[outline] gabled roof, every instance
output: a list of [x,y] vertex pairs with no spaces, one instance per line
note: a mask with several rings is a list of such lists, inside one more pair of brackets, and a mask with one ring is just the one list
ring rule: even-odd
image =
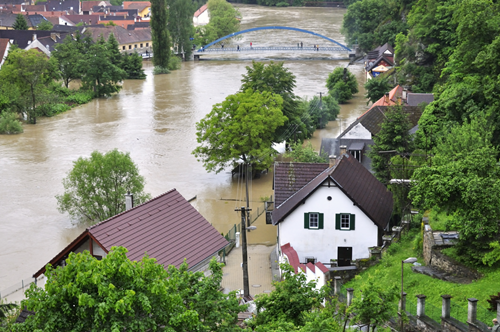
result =
[[370,61],[367,66],[366,69],[367,73],[368,72],[372,70],[378,66],[382,61],[384,61],[390,66],[394,66],[393,58],[389,58],[383,54],[373,61]]
[[367,57],[370,61],[376,59],[382,55],[385,54],[386,57],[388,57],[392,58],[394,55],[394,50],[390,44],[386,43],[385,45],[379,46],[371,51],[368,52]]
[[208,9],[208,8],[207,4],[206,4],[202,6],[194,13],[194,17],[198,17],[204,12]]
[[408,92],[406,101],[409,106],[417,106],[422,103],[426,103],[428,104],[434,101],[434,95],[431,93],[416,93]]
[[91,11],[94,6],[101,6],[106,7],[111,6],[111,3],[108,1],[82,1],[81,4],[81,10],[84,11]]
[[32,43],[36,34],[36,38],[47,37],[51,37],[51,31],[31,30],[0,30],[0,38],[8,38],[14,41],[13,43],[17,45],[20,48],[25,49],[28,45]]
[[6,57],[7,57],[10,44],[10,39],[6,38],[0,38],[0,67],[1,67]]
[[26,11],[35,11],[42,12],[46,11],[46,6],[44,5],[22,5],[23,10]]
[[[91,35],[93,40],[98,40],[102,34],[106,41],[112,32],[120,45],[134,43],[151,41],[151,28],[128,30],[124,27],[118,26],[110,26],[108,27],[88,27],[86,31],[88,31]],[[116,24],[123,24],[123,21],[117,21]]]
[[26,15],[28,19],[29,24],[33,27],[37,27],[42,21],[46,21],[45,17],[39,14],[36,14],[32,15]]
[[148,1],[141,1],[137,2],[131,1],[124,1],[123,4],[123,8],[126,9],[136,9],[140,12],[149,7],[151,7],[151,3]]
[[58,0],[49,0],[45,3],[48,12],[49,11],[68,11],[72,10],[79,15],[80,11],[80,2],[77,0],[66,0],[62,1]]
[[[191,268],[202,262],[206,259],[214,255],[229,243],[175,188],[155,198],[88,228],[60,253],[49,262],[54,265],[63,257],[81,244],[85,237],[89,236],[107,252],[114,246],[122,246],[128,249],[127,257],[132,260],[140,260],[146,253],[166,267],[169,265],[180,266],[185,258]],[[39,275],[45,272],[44,267],[34,275]]]
[[274,166],[274,178],[273,187],[275,194],[275,206],[279,206],[294,193],[296,192],[308,183],[322,171],[328,168],[329,164],[327,163],[281,163],[277,162]]
[[280,205],[276,205],[272,213],[273,223],[275,225],[282,221],[300,204],[311,195],[323,183],[327,181],[333,181],[344,194],[352,200],[354,204],[360,208],[379,228],[386,228],[392,213],[393,204],[392,193],[379,181],[362,165],[353,157],[349,154],[340,155],[337,165],[315,174],[315,178],[291,196]]
[[6,12],[0,12],[0,18],[1,24],[0,26],[6,27],[10,27],[9,28],[13,26],[16,20],[16,14],[14,14]]

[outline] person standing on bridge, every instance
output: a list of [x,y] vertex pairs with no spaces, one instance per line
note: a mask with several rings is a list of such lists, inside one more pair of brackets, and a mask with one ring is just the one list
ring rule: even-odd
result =
[[302,50],[303,46],[303,42],[300,42],[300,47]]
[[250,42],[250,48],[252,48],[252,42]]
[[238,44],[237,47],[237,51],[240,51],[240,48]]
[[300,48],[300,44],[298,43],[297,42],[297,47]]
[[224,46],[224,43],[221,43],[221,47],[223,50]]

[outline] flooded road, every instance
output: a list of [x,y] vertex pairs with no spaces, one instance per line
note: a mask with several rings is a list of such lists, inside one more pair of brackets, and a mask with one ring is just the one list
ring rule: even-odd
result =
[[[234,209],[244,205],[244,183],[226,172],[216,174],[207,172],[191,153],[196,146],[195,123],[209,113],[213,104],[223,101],[226,96],[238,92],[242,77],[251,61],[285,61],[285,66],[296,75],[297,85],[295,92],[298,96],[311,98],[321,92],[326,93],[325,81],[329,73],[337,66],[346,67],[347,60],[332,60],[330,54],[301,54],[248,54],[209,56],[210,60],[183,63],[182,68],[167,75],[152,76],[152,63],[145,62],[146,80],[127,80],[118,95],[105,99],[99,99],[52,118],[40,118],[36,125],[25,125],[23,135],[0,135],[0,290],[31,276],[77,236],[84,228],[72,224],[68,216],[58,213],[55,195],[63,193],[62,180],[72,167],[72,162],[81,156],[88,157],[93,150],[104,152],[116,148],[129,153],[146,180],[145,190],[155,196],[175,188],[187,199],[198,197],[191,203],[218,231],[226,233],[234,224],[240,222],[239,215]],[[241,29],[270,25],[291,26],[316,32],[343,43],[339,30],[345,10],[333,8],[274,8],[240,5],[239,9],[243,17]],[[362,65],[348,67],[357,76],[361,91],[346,105],[342,105],[338,121],[330,122],[325,129],[317,131],[311,141],[318,150],[322,137],[333,137],[367,109],[363,88],[364,80]],[[306,45],[326,45],[327,41],[314,36],[290,31],[264,31],[245,34],[236,43],[246,44],[251,41],[254,46],[294,44],[302,42]],[[272,195],[272,172],[250,182],[251,208],[256,210],[262,197]],[[258,229],[248,234],[249,243],[271,244],[276,242],[276,229],[261,218],[256,222]]]

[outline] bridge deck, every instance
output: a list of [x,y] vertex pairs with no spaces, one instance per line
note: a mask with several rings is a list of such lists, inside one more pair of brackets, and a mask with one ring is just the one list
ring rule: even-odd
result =
[[295,52],[340,52],[345,54],[346,50],[340,47],[331,47],[321,46],[317,48],[311,47],[305,47],[301,48],[297,47],[286,47],[273,46],[269,47],[240,47],[238,51],[237,47],[211,48],[202,49],[195,51],[195,54],[218,53],[235,53],[240,52],[244,53],[253,52],[253,53],[266,52],[283,51],[292,53]]

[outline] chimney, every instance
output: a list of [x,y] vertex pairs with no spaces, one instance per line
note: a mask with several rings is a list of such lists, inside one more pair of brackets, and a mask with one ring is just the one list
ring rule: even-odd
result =
[[38,40],[37,39],[37,35],[35,34],[34,33],[32,37],[32,41]]
[[347,146],[345,145],[341,145],[340,148],[340,155],[343,155],[347,153]]
[[336,166],[337,162],[337,156],[335,155],[330,155],[329,158],[329,167],[331,167]]
[[126,210],[133,208],[133,193],[132,195],[129,191],[125,196]]
[[387,93],[389,92],[385,93],[384,98],[384,102],[387,104],[389,104],[390,99],[389,98],[389,93]]
[[406,103],[407,101],[407,93],[408,91],[405,87],[402,92],[402,98]]

